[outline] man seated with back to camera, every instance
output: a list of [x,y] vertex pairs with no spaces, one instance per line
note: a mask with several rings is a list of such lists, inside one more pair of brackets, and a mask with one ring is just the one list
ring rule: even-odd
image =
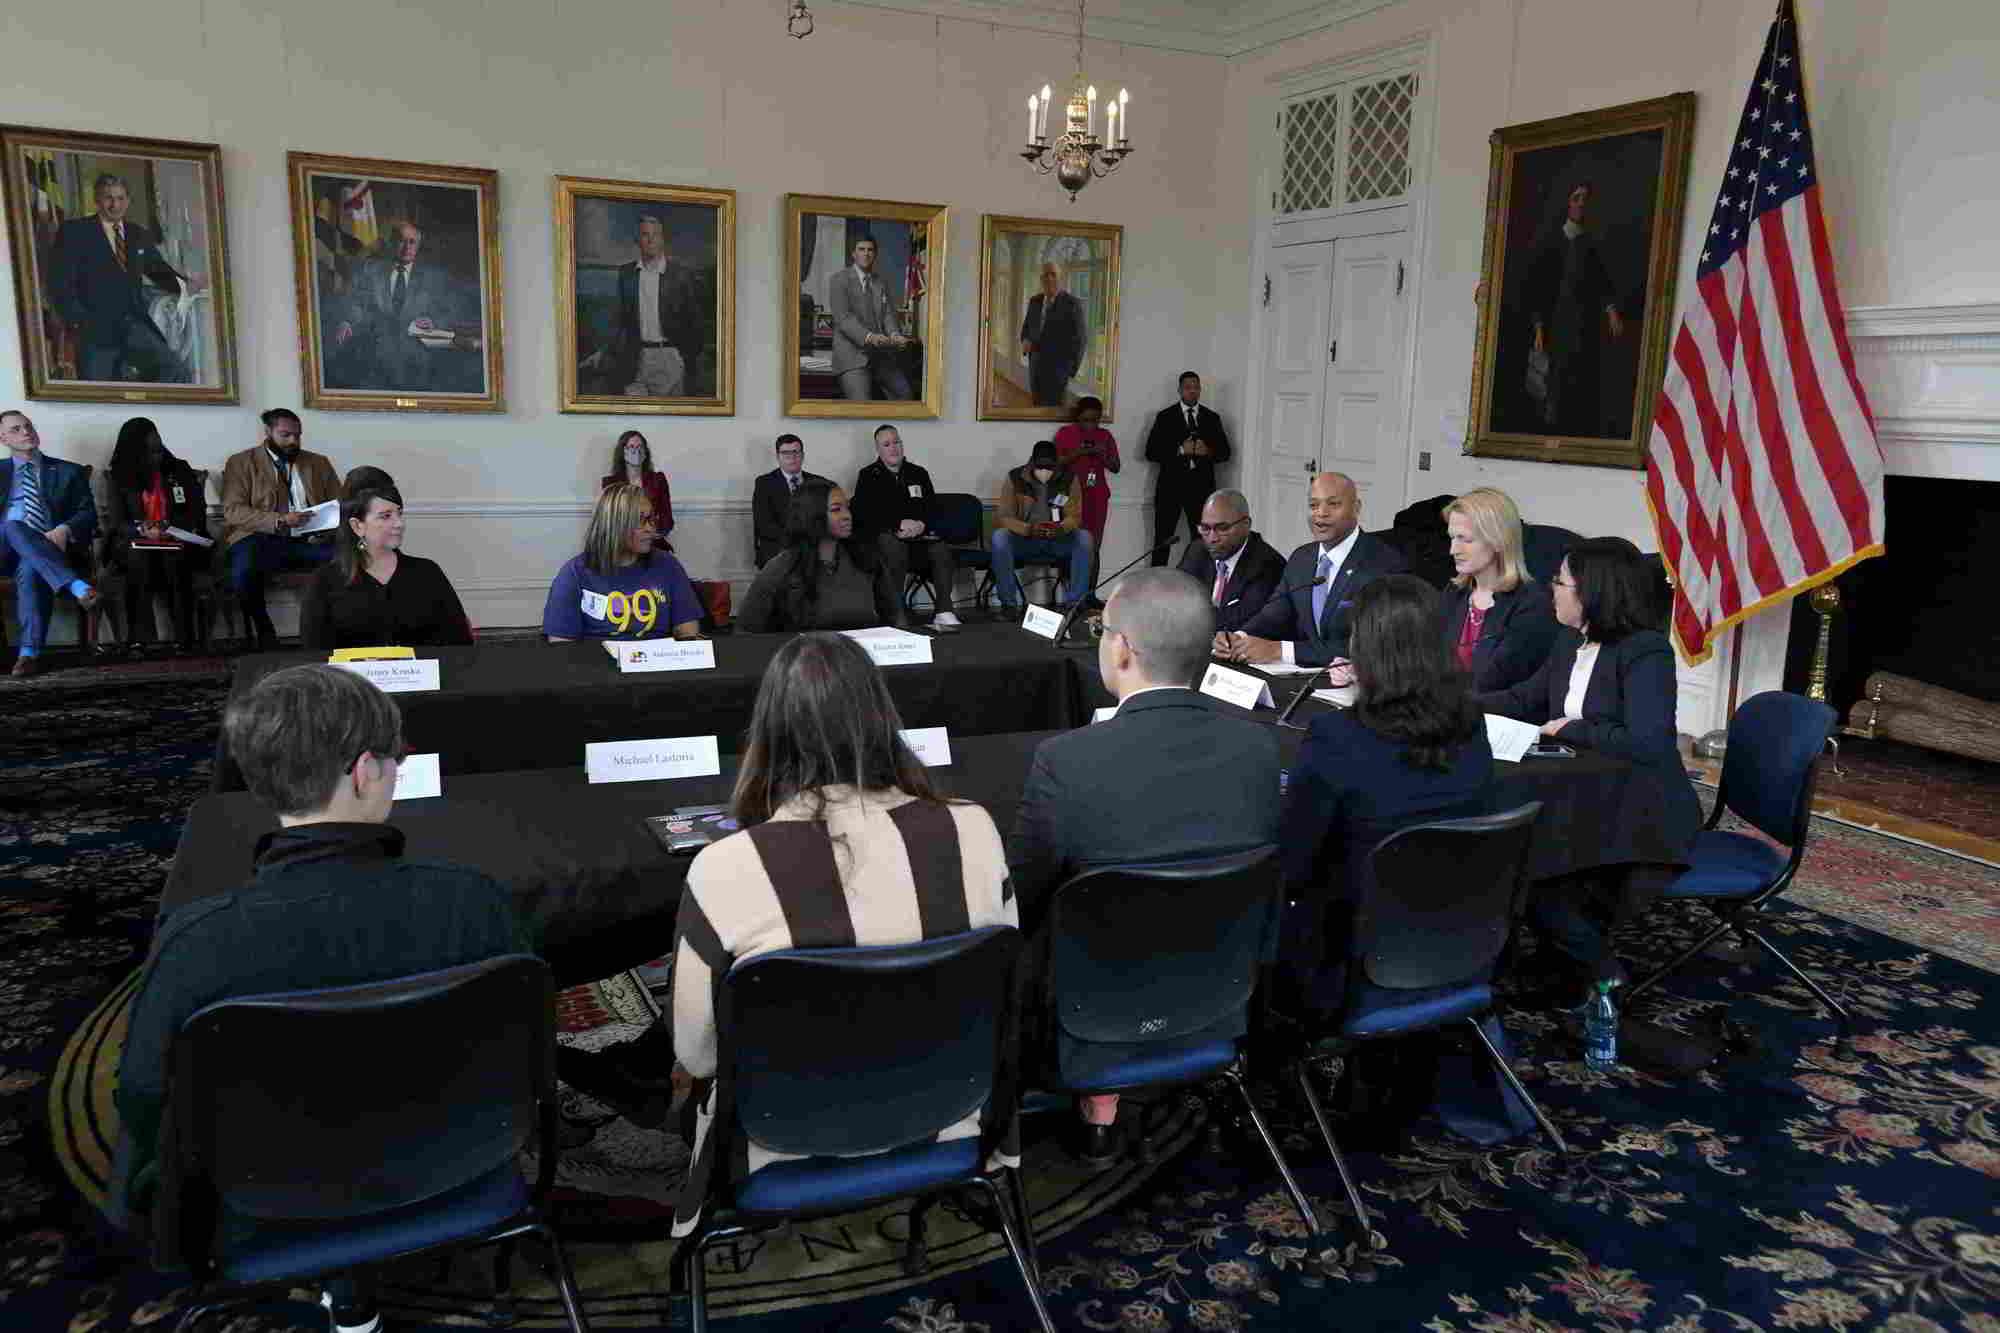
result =
[[[147,1227],[158,1182],[158,1142],[168,1091],[168,1062],[174,1039],[187,1020],[206,1005],[234,996],[366,984],[533,950],[503,886],[483,873],[450,865],[403,860],[404,834],[388,824],[403,747],[400,709],[371,682],[337,667],[315,663],[273,672],[229,705],[222,720],[225,740],[253,795],[276,814],[280,828],[259,839],[251,880],[181,906],[160,922],[131,1014],[114,1098],[122,1127],[108,1209],[113,1221],[137,1229]],[[324,1296],[337,1331],[379,1328],[370,1299],[351,1282],[334,1282]],[[220,1249],[242,1244],[255,1230],[249,1218],[223,1217]]]
[[1059,464],[1056,446],[1048,440],[1035,443],[1029,461],[1004,475],[995,499],[995,527],[991,539],[992,577],[1005,615],[1018,618],[1023,608],[1023,593],[1015,571],[1018,561],[1051,561],[1065,567],[1066,604],[1075,602],[1088,594],[1095,549],[1090,532],[1082,526],[1082,492],[1079,478]]
[[[1275,730],[1229,712],[1191,687],[1208,665],[1215,617],[1205,589],[1180,570],[1148,568],[1123,576],[1103,612],[1097,662],[1104,684],[1120,700],[1115,717],[1047,740],[1039,746],[1026,779],[1015,830],[1007,839],[1008,862],[1024,928],[1032,934],[1041,925],[1051,894],[1066,880],[1088,869],[1203,859],[1276,843],[1280,834],[1279,749]],[[1117,1156],[1115,1095],[1082,1098],[1079,1157],[1096,1164]]]

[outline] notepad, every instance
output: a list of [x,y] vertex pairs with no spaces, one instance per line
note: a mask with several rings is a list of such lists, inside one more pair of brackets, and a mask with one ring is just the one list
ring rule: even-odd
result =
[[353,661],[403,659],[414,659],[414,648],[391,646],[337,648],[329,657],[329,663],[339,663]]

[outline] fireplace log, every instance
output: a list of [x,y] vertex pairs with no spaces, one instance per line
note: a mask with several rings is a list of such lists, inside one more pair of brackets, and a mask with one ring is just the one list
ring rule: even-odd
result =
[[2000,705],[1888,672],[1874,672],[1867,679],[1864,698],[1856,704],[1849,718],[1849,732],[1866,736],[1877,736],[1992,762],[2000,762]]

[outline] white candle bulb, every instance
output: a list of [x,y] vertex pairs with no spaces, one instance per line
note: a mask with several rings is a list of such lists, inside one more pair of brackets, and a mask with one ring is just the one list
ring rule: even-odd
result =
[[1120,142],[1129,142],[1129,93],[1122,88],[1119,95],[1119,126]]
[[1047,135],[1047,123],[1049,106],[1052,99],[1052,91],[1049,85],[1045,84],[1040,94],[1040,104],[1038,126],[1038,137],[1045,139]]
[[1108,103],[1107,107],[1106,128],[1106,142],[1115,146],[1118,132],[1117,127],[1118,105],[1115,100]]
[[1028,142],[1034,142],[1036,135],[1038,98],[1031,94],[1027,100],[1028,118]]
[[1088,87],[1086,95],[1087,103],[1086,129],[1088,133],[1094,136],[1095,132],[1095,110],[1098,93],[1093,85]]

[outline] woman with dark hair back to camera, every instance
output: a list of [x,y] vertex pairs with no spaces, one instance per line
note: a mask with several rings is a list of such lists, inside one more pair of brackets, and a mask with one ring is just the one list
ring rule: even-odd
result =
[[[693,1157],[672,1225],[675,1236],[692,1231],[718,1171],[755,1172],[787,1158],[749,1139],[743,1161],[721,1156],[712,1133],[717,1106],[729,1104],[730,1090],[713,1082],[722,1066],[714,998],[722,976],[745,958],[783,949],[888,946],[1018,922],[999,833],[987,811],[973,803],[944,799],[899,734],[903,725],[880,672],[857,643],[837,633],[803,633],[780,647],[763,675],[732,800],[732,813],[746,828],[707,847],[692,861],[680,903],[673,980],[674,1050],[695,1080]],[[989,1119],[1002,1108],[980,1107],[939,1137],[941,1141],[982,1136],[994,1156],[1011,1165],[1018,1153],[1012,1124]]]
[[[1689,848],[1701,821],[1701,809],[1688,780],[1677,744],[1677,679],[1672,646],[1659,627],[1654,585],[1658,577],[1628,540],[1596,537],[1571,548],[1551,585],[1556,619],[1565,627],[1541,670],[1513,688],[1476,696],[1482,710],[1540,725],[1545,738],[1564,745],[1601,751],[1632,763],[1630,810],[1660,823],[1669,846]],[[1647,865],[1591,871],[1540,884],[1531,899],[1531,914],[1590,981],[1626,979],[1606,932],[1592,914],[1617,922],[1641,912],[1674,871],[1668,867]],[[1583,995],[1564,982],[1559,998],[1573,1002]]]
[[649,443],[645,435],[637,430],[627,430],[619,436],[612,455],[612,471],[601,479],[601,491],[622,484],[641,487],[653,506],[656,524],[655,548],[667,551],[674,550],[667,538],[674,526],[669,483],[664,473],[655,469]]
[[405,528],[401,496],[397,492],[363,489],[342,501],[338,550],[335,559],[314,573],[301,610],[300,630],[303,647],[318,649],[389,646],[420,647],[472,644],[470,624],[455,590],[437,562],[401,551]]
[[787,513],[787,544],[757,575],[737,616],[737,628],[744,632],[835,630],[907,624],[892,578],[872,543],[855,540],[846,491],[817,478],[801,484],[792,495]]
[[167,534],[169,527],[206,537],[206,497],[193,469],[167,449],[152,419],[135,416],[122,425],[108,468],[107,509],[107,562],[123,568],[127,579],[128,642],[134,649],[150,649],[155,637],[155,600],[167,601],[179,651],[190,652],[195,646],[193,577],[198,562],[205,563],[211,548],[183,543]]

